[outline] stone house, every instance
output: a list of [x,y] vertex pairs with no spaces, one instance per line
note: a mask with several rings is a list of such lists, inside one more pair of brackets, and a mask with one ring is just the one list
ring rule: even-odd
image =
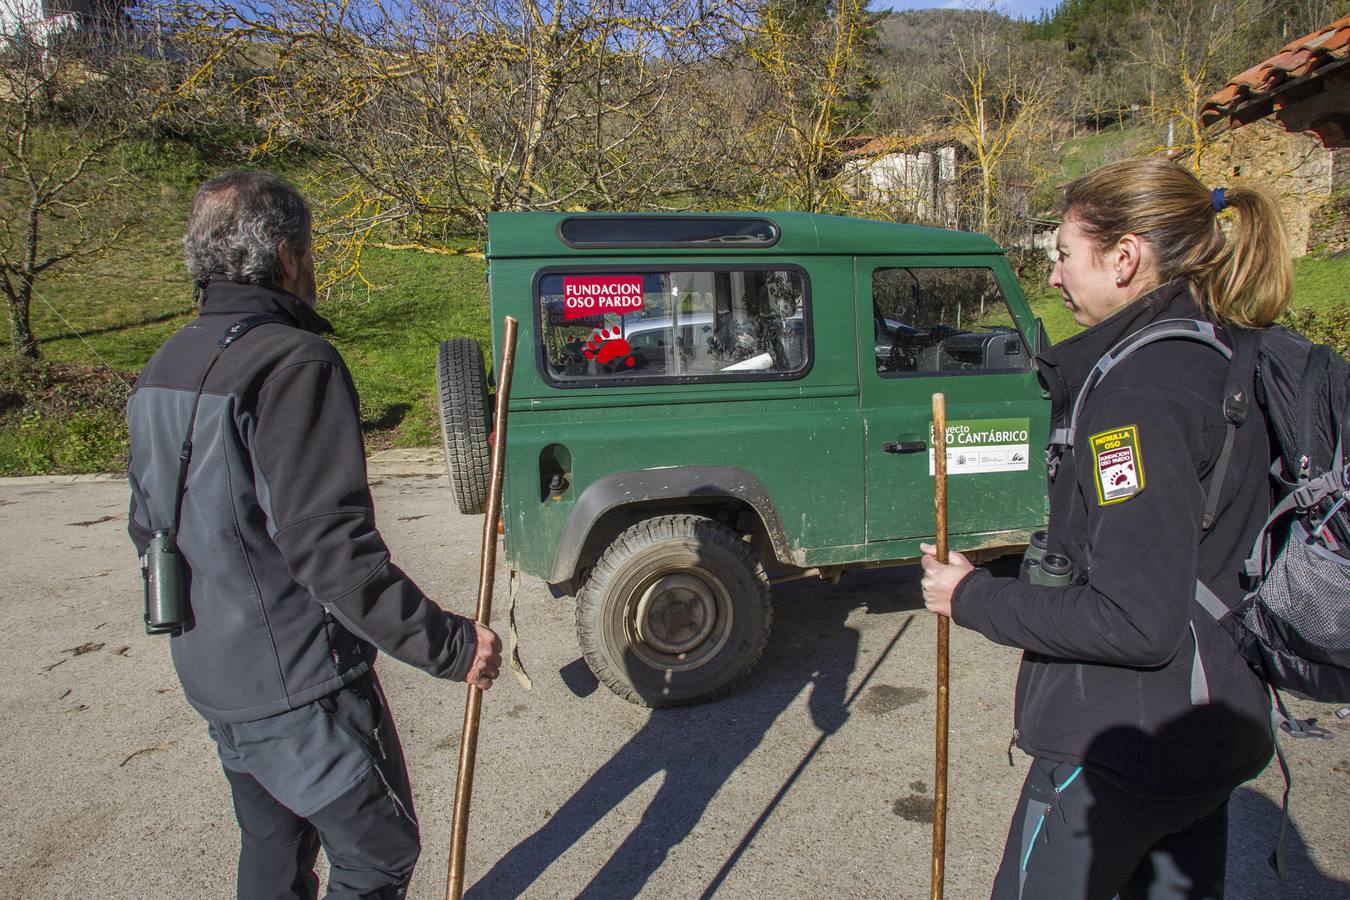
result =
[[1345,196],[1350,193],[1350,148],[1327,148],[1313,135],[1289,132],[1267,118],[1224,133],[1206,150],[1201,162],[1200,176],[1207,185],[1218,186],[1247,183],[1260,185],[1274,194],[1283,211],[1294,254],[1300,256],[1315,250],[1338,251],[1350,246],[1346,232],[1350,219],[1345,214]]
[[0,34],[9,39],[24,34],[44,47],[56,35],[85,28],[98,28],[121,17],[129,4],[128,0],[0,0]]
[[1260,184],[1275,192],[1286,216],[1296,256],[1312,251],[1339,252],[1350,249],[1350,15],[1288,43],[1276,54],[1239,74],[1206,101],[1201,117],[1208,124],[1225,129],[1202,159],[1201,176],[1216,185],[1245,180]]

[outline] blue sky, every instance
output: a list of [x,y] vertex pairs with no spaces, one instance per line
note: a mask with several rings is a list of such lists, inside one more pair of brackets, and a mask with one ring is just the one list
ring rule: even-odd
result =
[[[985,4],[969,0],[873,0],[872,9],[879,11],[888,9],[895,11],[951,7],[962,8],[973,6],[981,6]],[[1008,15],[1019,18],[1031,18],[1039,16],[1042,11],[1052,9],[1059,4],[1059,0],[999,0],[998,5]]]

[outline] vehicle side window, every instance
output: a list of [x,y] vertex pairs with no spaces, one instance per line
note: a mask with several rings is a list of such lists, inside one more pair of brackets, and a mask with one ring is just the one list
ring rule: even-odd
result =
[[1031,367],[1030,356],[991,269],[976,267],[929,267],[921,268],[879,268],[872,275],[876,370],[884,376],[957,371],[1025,371]]
[[804,272],[788,269],[748,269],[580,273],[549,272],[536,279],[546,375],[554,383],[639,382],[672,379],[683,381],[798,377],[810,367],[807,333],[808,288]]

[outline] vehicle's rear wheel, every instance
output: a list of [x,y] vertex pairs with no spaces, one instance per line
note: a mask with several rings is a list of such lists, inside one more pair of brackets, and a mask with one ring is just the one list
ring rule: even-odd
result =
[[469,338],[454,338],[440,344],[436,373],[441,431],[452,493],[459,510],[465,514],[482,514],[486,507],[491,461],[488,441],[490,414],[483,354],[477,342]]
[[583,654],[597,677],[619,696],[645,707],[666,707],[707,701],[725,693],[750,672],[762,653],[770,630],[772,612],[767,574],[746,543],[732,530],[700,515],[672,515],[649,519],[631,526],[609,545],[589,574],[577,597],[577,628]]

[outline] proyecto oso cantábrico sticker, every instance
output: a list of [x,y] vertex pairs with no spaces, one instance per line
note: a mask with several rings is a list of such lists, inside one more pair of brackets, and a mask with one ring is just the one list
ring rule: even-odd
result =
[[[1010,418],[954,421],[947,422],[947,472],[948,476],[1028,471],[1030,455],[1030,418]],[[929,475],[934,475],[935,455],[932,428],[930,423]]]
[[1107,505],[1128,500],[1143,491],[1145,484],[1137,426],[1130,425],[1099,433],[1088,438],[1094,459],[1094,476],[1100,505]]

